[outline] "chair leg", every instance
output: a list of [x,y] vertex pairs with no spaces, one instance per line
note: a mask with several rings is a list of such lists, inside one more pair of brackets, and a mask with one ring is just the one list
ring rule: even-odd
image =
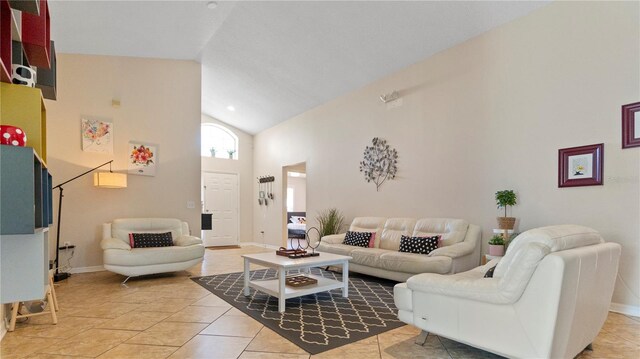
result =
[[415,344],[422,346],[426,343],[429,333],[428,331],[422,330],[420,334],[416,337]]
[[21,302],[14,302],[12,306],[10,322],[9,327],[7,330],[10,332],[14,331],[18,314],[19,308],[21,304]]
[[121,284],[121,285],[126,287],[126,283],[131,277],[132,276],[128,276]]
[[55,310],[55,311],[59,311],[59,307],[55,290],[54,284],[53,277],[49,277],[49,283],[53,300],[53,306]]
[[47,299],[49,303],[49,310],[51,314],[53,324],[57,324],[57,318],[55,306],[55,301],[52,294],[53,290],[51,286],[47,292]]

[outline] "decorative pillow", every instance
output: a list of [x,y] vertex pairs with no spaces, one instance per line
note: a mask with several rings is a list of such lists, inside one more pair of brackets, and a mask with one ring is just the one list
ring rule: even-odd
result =
[[171,232],[164,233],[129,233],[129,237],[130,243],[131,248],[141,248],[158,247],[173,246],[173,241]]
[[404,252],[420,254],[428,254],[432,251],[438,248],[438,242],[441,236],[423,237],[410,237],[402,235],[401,238],[399,251]]
[[374,248],[375,246],[375,244],[376,232],[372,232],[368,247],[370,248]]
[[306,222],[306,217],[302,216],[291,216],[290,220],[292,224],[293,223],[300,224],[305,224]]
[[484,278],[493,278],[493,276],[496,266],[493,266],[485,273]]
[[347,231],[344,239],[343,244],[347,245],[363,247],[368,247],[372,236],[372,232],[357,232]]

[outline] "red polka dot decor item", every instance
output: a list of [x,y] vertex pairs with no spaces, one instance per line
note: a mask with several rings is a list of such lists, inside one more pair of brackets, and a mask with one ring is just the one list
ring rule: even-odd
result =
[[0,144],[6,145],[19,146],[25,147],[27,140],[26,135],[22,129],[18,127],[7,125],[0,125]]

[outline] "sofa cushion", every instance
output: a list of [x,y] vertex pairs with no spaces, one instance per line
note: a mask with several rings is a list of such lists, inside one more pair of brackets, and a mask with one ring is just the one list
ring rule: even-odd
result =
[[437,235],[442,235],[442,245],[446,246],[461,242],[464,240],[467,233],[468,225],[466,221],[460,219],[442,218],[425,218],[417,220],[412,236],[421,237],[425,237]]
[[317,249],[322,252],[326,252],[336,254],[342,255],[349,256],[354,249],[358,249],[359,247],[341,244],[334,244],[323,242],[321,242]]
[[350,256],[353,258],[350,262],[371,267],[381,267],[380,260],[380,256],[384,253],[391,252],[388,250],[377,248],[357,248],[350,252]]
[[173,246],[173,240],[171,232],[165,232],[161,233],[129,233],[130,244],[131,248],[139,248],[162,247]]
[[345,236],[343,244],[352,246],[363,247],[369,247],[369,244],[372,234],[375,234],[375,232],[358,232],[348,231]]
[[401,235],[410,236],[414,229],[416,222],[415,218],[390,218],[385,222],[379,247],[381,248],[395,251],[399,251]]
[[450,271],[452,263],[452,259],[449,257],[440,256],[430,257],[424,255],[418,254],[389,251],[389,252],[381,254],[379,260],[380,265],[379,267],[387,270],[408,273],[436,273],[445,274]]
[[127,266],[138,266],[174,263],[187,261],[204,256],[204,247],[200,245],[194,245],[183,247],[175,246],[167,247],[145,248],[134,248],[128,251],[117,249],[108,249],[103,252],[104,263],[112,265]]
[[410,237],[403,235],[401,238],[399,252],[411,253],[422,254],[428,254],[434,250],[438,248],[438,243],[441,237],[442,236],[420,237]]
[[375,248],[379,247],[379,243],[386,218],[382,217],[355,217],[350,226],[349,231],[364,232],[376,232]]

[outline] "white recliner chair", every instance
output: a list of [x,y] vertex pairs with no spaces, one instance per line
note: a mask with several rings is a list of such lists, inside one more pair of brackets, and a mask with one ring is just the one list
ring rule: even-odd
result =
[[[395,303],[399,310],[398,315],[400,320],[424,330],[418,341],[423,343],[428,332],[511,358],[573,358],[593,342],[607,318],[617,272],[621,246],[615,243],[605,243],[599,233],[587,227],[572,225],[558,225],[530,230],[521,234],[510,244],[504,257],[469,271],[451,275],[423,274],[415,275],[394,288]],[[495,265],[493,278],[484,278],[485,272]]]
[[[177,219],[165,218],[129,218],[125,219],[116,219],[111,223],[103,223],[103,237],[102,242],[104,269],[129,277],[184,270],[200,263],[203,259],[205,249],[200,238],[189,236],[188,224]],[[171,232],[174,244],[173,246],[148,248],[131,248],[129,240],[129,233],[162,233]]]

